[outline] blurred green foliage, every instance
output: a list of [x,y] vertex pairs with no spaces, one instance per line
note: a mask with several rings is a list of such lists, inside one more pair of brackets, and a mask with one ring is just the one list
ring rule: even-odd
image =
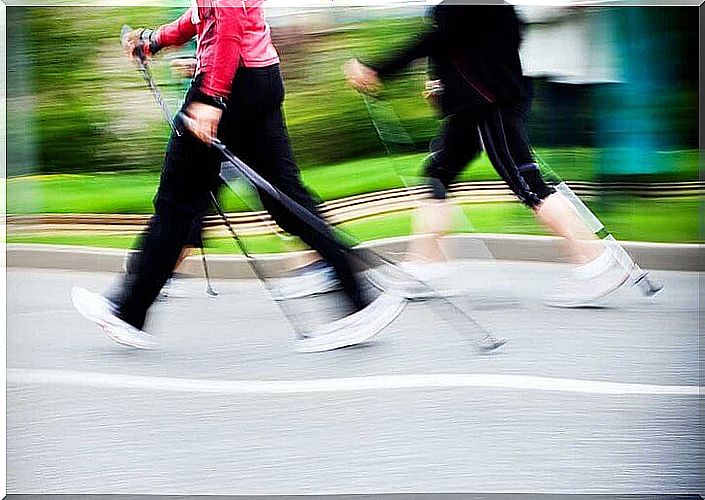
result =
[[[9,174],[114,171],[129,169],[159,171],[169,131],[139,74],[123,56],[117,43],[121,25],[158,26],[175,14],[173,9],[154,7],[12,7],[8,11],[8,86]],[[303,169],[364,157],[376,157],[385,154],[359,96],[345,85],[340,66],[350,57],[374,58],[401,45],[425,25],[421,18],[375,19],[353,24],[336,24],[319,29],[312,27],[277,27],[272,30],[280,51],[287,89],[286,114],[294,151]],[[574,85],[567,89],[539,81],[529,132],[536,145],[593,146],[594,91]],[[381,96],[390,101],[415,143],[417,151],[423,151],[439,127],[439,120],[420,96],[425,78],[425,62],[419,62],[401,77],[390,81]],[[676,88],[670,95],[661,97],[660,115],[671,123],[675,137],[687,138],[679,148],[691,147],[697,126],[697,92],[688,88]],[[167,51],[154,65],[154,73],[173,109],[177,107],[183,93],[183,84],[171,78]]]
[[[300,70],[291,76],[286,53],[281,57],[287,88],[286,113],[294,150],[303,167],[330,163],[361,156],[378,156],[384,154],[384,148],[374,130],[361,97],[347,87],[342,74],[342,64],[351,57],[375,58],[404,44],[405,40],[424,27],[422,21],[418,18],[377,20],[346,26],[335,33],[309,37],[306,44],[308,54]],[[439,127],[439,123],[432,110],[421,97],[425,79],[424,63],[420,62],[404,76],[388,82],[380,97],[389,100],[419,149],[424,149]]]
[[[37,165],[25,165],[8,157],[10,172],[27,172],[29,168],[43,172],[66,172],[111,170],[129,168],[157,168],[163,151],[166,132],[159,121],[159,115],[144,107],[147,96],[142,95],[135,101],[142,92],[143,84],[122,55],[119,46],[119,32],[122,24],[143,25],[163,23],[166,19],[162,8],[102,8],[56,7],[22,8],[8,8],[8,114],[26,130],[31,130],[34,147],[32,159]],[[134,120],[124,120],[124,115],[134,114]],[[24,71],[24,78],[14,78],[19,71]]]
[[[140,76],[122,54],[118,44],[118,35],[122,25],[156,26],[168,21],[174,9],[133,7],[59,8],[8,8],[9,113],[18,125],[12,128],[30,132],[34,145],[34,155],[11,154],[9,174],[103,171],[130,169],[159,170],[168,135],[168,129]],[[401,43],[405,34],[417,30],[421,22],[418,18],[386,21],[372,21],[338,30],[301,34],[283,27],[275,30],[287,86],[285,109],[295,152],[303,168],[361,156],[381,155],[383,151],[359,97],[345,85],[340,67],[346,59],[360,53],[371,54],[388,46],[391,38]],[[432,136],[438,125],[430,110],[419,96],[423,83],[422,73],[414,79],[401,80],[390,87],[388,95],[405,95],[394,102],[415,139],[423,144]],[[168,64],[169,50],[153,64],[154,73],[168,101],[175,110],[183,94],[184,85],[172,78]]]

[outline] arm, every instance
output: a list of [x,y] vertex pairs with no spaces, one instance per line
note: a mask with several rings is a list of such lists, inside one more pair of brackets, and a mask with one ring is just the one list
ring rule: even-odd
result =
[[244,27],[246,19],[246,10],[239,1],[231,0],[223,0],[214,7],[215,22],[214,27],[215,31],[214,35],[215,43],[213,58],[209,69],[206,73],[200,87],[201,91],[207,95],[215,97],[227,98],[230,93],[233,80],[241,59],[241,49]]
[[344,71],[349,84],[358,91],[370,94],[378,92],[382,86],[381,78],[389,76],[402,70],[415,60],[433,54],[438,48],[442,34],[439,30],[434,28],[422,34],[406,47],[385,60],[367,65],[353,59],[347,62],[344,67]]
[[196,27],[192,21],[192,10],[190,7],[182,16],[170,23],[162,26],[157,30],[154,37],[154,41],[159,48],[171,46],[179,46],[184,44],[196,35]]
[[438,43],[440,35],[439,30],[433,29],[419,36],[411,43],[401,50],[389,57],[379,62],[367,65],[377,72],[378,77],[384,78],[389,76],[402,70],[418,59],[429,56],[435,49]]
[[122,36],[121,40],[123,48],[130,58],[141,60],[153,56],[164,47],[184,44],[196,34],[196,27],[191,21],[191,16],[192,10],[188,9],[183,15],[171,23],[160,27],[157,31],[147,28],[140,29],[128,32]]
[[225,100],[230,93],[233,80],[241,59],[241,48],[244,26],[247,14],[243,4],[236,0],[223,0],[215,6],[213,12],[214,48],[207,61],[203,79],[195,94],[194,100],[185,111],[193,120],[189,126],[192,133],[205,143],[210,143],[217,135],[219,122],[225,105]]

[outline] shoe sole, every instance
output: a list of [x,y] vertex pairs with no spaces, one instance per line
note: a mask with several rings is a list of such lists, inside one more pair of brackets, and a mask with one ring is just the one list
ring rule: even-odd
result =
[[[98,316],[91,314],[89,310],[82,306],[82,298],[92,299],[95,294],[84,288],[80,287],[72,287],[70,293],[72,304],[77,311],[86,319],[95,324],[112,340],[118,344],[124,346],[141,350],[150,350],[155,348],[157,344],[146,344],[139,342],[132,342],[128,341],[123,338],[112,333],[111,329],[113,325],[105,321]],[[109,306],[106,302],[105,306],[108,310]]]
[[[459,290],[432,290],[427,293],[405,293],[407,294],[400,293],[400,296],[411,302],[419,302],[430,301],[438,299],[461,297],[466,293]],[[389,292],[394,294],[394,291]]]
[[423,290],[413,291],[405,290],[403,286],[399,287],[390,282],[386,283],[379,279],[372,273],[368,273],[366,277],[370,284],[382,293],[388,293],[411,302],[422,302],[429,301],[441,298],[449,298],[463,295],[463,292],[456,290],[450,290],[436,289],[429,282],[418,279],[410,286],[415,286],[419,288],[423,288]]
[[122,346],[139,350],[153,350],[156,346],[156,344],[144,344],[133,342],[128,341],[121,338],[113,334],[110,329],[110,325],[98,323],[101,328],[108,337],[113,341],[118,344]]
[[545,301],[545,304],[550,307],[566,309],[577,309],[582,308],[586,309],[593,308],[601,308],[605,306],[598,303],[621,289],[627,282],[629,278],[629,274],[625,274],[621,280],[616,285],[597,296],[588,299],[572,302],[549,301]]
[[340,283],[336,281],[328,284],[322,287],[316,289],[312,287],[310,290],[285,294],[281,293],[277,294],[277,300],[293,300],[322,295],[342,290]]
[[309,353],[322,352],[349,347],[369,342],[376,337],[394,321],[399,317],[405,305],[405,301],[400,301],[395,310],[393,315],[377,328],[370,332],[362,332],[355,336],[341,336],[336,338],[336,332],[319,337],[307,338],[301,340],[297,340],[297,346],[296,350],[301,353]]

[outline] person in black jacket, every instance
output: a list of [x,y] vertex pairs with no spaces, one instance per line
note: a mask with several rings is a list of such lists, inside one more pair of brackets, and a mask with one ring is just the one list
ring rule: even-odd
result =
[[[425,170],[437,204],[446,198],[447,189],[469,162],[478,156],[484,148],[497,172],[519,199],[532,210],[540,222],[556,234],[566,239],[571,257],[580,266],[576,270],[579,297],[572,296],[565,305],[589,303],[610,293],[620,287],[627,279],[626,272],[619,272],[614,259],[575,212],[569,202],[543,180],[526,134],[525,123],[531,97],[530,83],[523,75],[519,53],[522,25],[513,7],[508,5],[457,5],[445,0],[433,9],[433,26],[400,51],[380,61],[364,64],[357,60],[347,61],[345,71],[349,84],[358,91],[375,94],[381,87],[383,80],[405,68],[414,60],[428,57],[432,75],[441,81],[438,100],[445,123],[439,138],[433,142],[438,145],[426,164]],[[424,213],[431,218],[447,213],[436,206]],[[442,227],[443,223],[425,221],[420,227]]]

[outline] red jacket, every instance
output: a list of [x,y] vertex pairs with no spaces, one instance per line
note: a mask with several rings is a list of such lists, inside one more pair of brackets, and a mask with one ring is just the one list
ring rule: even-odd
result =
[[238,67],[242,65],[246,67],[263,67],[278,63],[279,59],[271,40],[270,29],[266,22],[263,6],[264,0],[192,0],[194,5],[176,20],[159,28],[154,38],[159,47],[182,45],[197,35],[197,65],[196,74],[202,74],[201,91],[208,95],[227,98],[231,90],[231,86]]

